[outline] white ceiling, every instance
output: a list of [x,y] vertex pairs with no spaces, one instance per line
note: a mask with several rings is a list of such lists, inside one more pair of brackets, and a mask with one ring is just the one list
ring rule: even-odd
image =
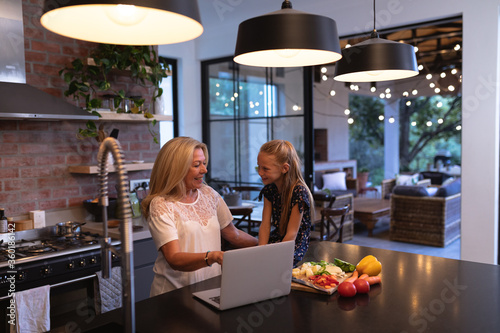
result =
[[[283,1],[281,0],[198,0],[203,25],[207,34],[210,34],[212,29],[218,29],[222,26],[229,28],[237,29],[239,23],[247,19],[279,10]],[[372,0],[292,0],[292,5],[294,9],[314,14],[328,16],[336,21],[340,32],[340,21],[347,19],[346,13],[355,13],[361,8],[366,7],[366,11],[363,15],[368,23],[372,21]],[[325,11],[325,7],[330,9]]]

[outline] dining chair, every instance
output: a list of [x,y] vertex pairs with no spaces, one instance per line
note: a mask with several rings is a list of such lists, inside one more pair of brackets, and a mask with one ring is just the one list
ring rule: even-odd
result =
[[[319,241],[332,241],[335,237],[337,242],[343,243],[343,229],[346,215],[349,211],[349,204],[341,208],[334,208],[328,207],[321,210],[320,233]],[[340,216],[340,221],[338,224],[334,219]],[[329,231],[333,228],[332,232]],[[336,237],[338,234],[338,239]]]

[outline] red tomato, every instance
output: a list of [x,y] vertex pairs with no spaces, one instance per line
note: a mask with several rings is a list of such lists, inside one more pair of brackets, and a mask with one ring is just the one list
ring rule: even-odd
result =
[[370,287],[369,282],[363,279],[357,279],[353,283],[358,293],[363,294],[365,294],[369,292],[370,291]]
[[337,290],[340,296],[345,297],[351,297],[355,296],[357,291],[356,288],[353,283],[344,281],[339,285]]

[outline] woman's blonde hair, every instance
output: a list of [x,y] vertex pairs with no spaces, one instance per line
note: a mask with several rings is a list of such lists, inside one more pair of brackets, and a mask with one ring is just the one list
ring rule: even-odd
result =
[[281,235],[285,235],[290,217],[291,209],[291,204],[293,190],[296,185],[302,185],[307,190],[310,203],[310,210],[312,215],[312,208],[314,203],[312,194],[306,184],[301,172],[301,162],[293,145],[289,142],[285,140],[273,140],[261,145],[260,152],[274,157],[278,166],[281,167],[286,163],[289,165],[289,169],[287,173],[283,175],[283,185],[281,191],[281,195],[282,201],[281,205],[282,209],[279,224],[279,231]]
[[154,197],[159,196],[163,196],[172,201],[178,201],[182,199],[187,191],[184,183],[184,179],[188,172],[192,164],[194,151],[199,148],[202,149],[206,159],[205,162],[208,163],[208,150],[206,145],[190,137],[178,137],[168,141],[162,148],[156,158],[152,171],[149,186],[149,193],[147,197],[143,199],[141,206],[146,219],[149,215],[149,206]]

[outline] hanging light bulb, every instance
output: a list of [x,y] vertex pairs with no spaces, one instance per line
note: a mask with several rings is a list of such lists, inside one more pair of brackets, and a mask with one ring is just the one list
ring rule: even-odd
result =
[[369,39],[359,43],[347,49],[342,49],[342,58],[336,65],[335,80],[345,82],[365,82],[382,81],[402,79],[412,77],[418,75],[419,71],[413,46],[406,44],[379,38],[375,21],[376,16],[375,5],[375,0],[373,0],[373,12],[374,14],[373,23],[374,28]]
[[262,67],[295,67],[325,64],[337,61],[342,57],[336,23],[333,19],[323,16],[310,14],[292,9],[292,3],[288,0],[284,0],[280,10],[246,20],[239,24],[234,61],[242,65]]
[[56,2],[58,6],[54,6],[53,1],[45,1],[44,8],[45,12],[40,19],[41,24],[50,31],[68,37],[92,42],[122,45],[155,45],[177,43],[186,41],[199,37],[203,32],[197,0],[150,0],[146,1],[130,0],[123,0],[119,2],[115,0],[65,0]]

